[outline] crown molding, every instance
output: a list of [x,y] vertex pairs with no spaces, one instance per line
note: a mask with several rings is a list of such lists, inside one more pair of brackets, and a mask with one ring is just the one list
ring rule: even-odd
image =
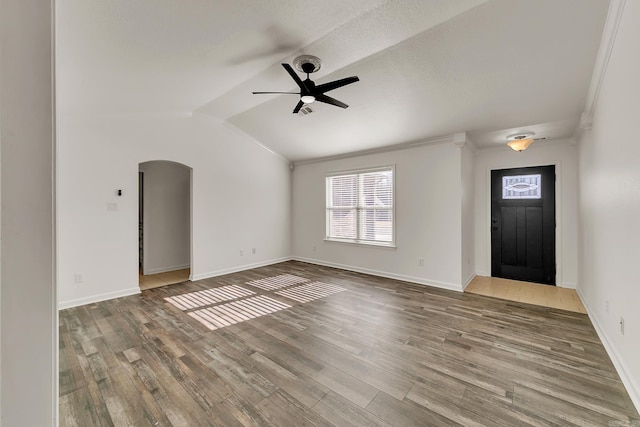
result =
[[167,120],[192,118],[194,114],[190,111],[173,111],[119,112],[80,111],[70,110],[63,110],[58,113],[58,117],[68,120],[112,121],[149,120]]
[[[536,141],[527,148],[523,153],[528,151],[541,149],[547,147],[566,145],[575,145],[577,141],[574,137],[566,137],[560,138],[549,139],[541,141]],[[505,144],[501,144],[503,145],[493,146],[477,149],[476,153],[477,155],[494,152],[511,152],[519,154],[513,150]]]
[[592,128],[593,118],[592,114],[586,113],[588,112],[583,112],[581,115],[579,125],[579,129],[583,131],[590,131]]
[[611,0],[601,39],[600,46],[596,59],[588,94],[583,116],[592,117],[604,79],[613,48],[626,1],[627,0]]
[[[453,135],[448,135],[403,143],[352,152],[331,156],[322,157],[304,160],[293,161],[296,166],[300,165],[316,163],[368,155],[406,149],[427,145],[450,143],[455,143],[455,138],[457,134],[451,134]],[[466,135],[464,132],[461,133]]]
[[472,139],[469,138],[467,134],[466,146],[475,154],[477,154],[478,150],[478,148]]
[[452,135],[452,143],[456,146],[460,148],[462,148],[468,141],[467,137],[466,132],[460,132]]

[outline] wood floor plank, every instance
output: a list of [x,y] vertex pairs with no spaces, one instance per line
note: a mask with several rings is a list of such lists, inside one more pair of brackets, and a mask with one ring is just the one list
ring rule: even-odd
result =
[[477,417],[472,416],[460,410],[460,402],[463,394],[458,395],[449,393],[444,394],[437,390],[428,389],[416,383],[407,396],[406,400],[417,404],[455,423],[469,427],[480,427],[484,425],[477,421]]
[[[435,288],[292,261],[180,285],[144,290],[142,294],[60,311],[60,426],[214,426],[361,425],[392,426],[513,426],[518,425],[551,426],[640,425],[640,419],[588,317],[581,313]],[[325,283],[338,292],[325,294],[308,289],[318,299],[294,301],[276,292],[299,285],[251,287],[247,282],[270,283],[271,278],[295,276],[304,280],[301,284]],[[191,316],[192,311],[222,306],[219,311],[236,323],[213,330]],[[196,305],[173,305],[170,298],[209,290],[229,298],[199,299]],[[265,315],[246,301],[249,297],[269,306],[291,306]],[[504,282],[501,294],[516,294]],[[560,293],[560,298],[571,302],[571,294]],[[255,292],[245,295],[240,288]],[[531,292],[522,286],[517,292]],[[228,289],[239,290],[232,296]],[[549,298],[543,291],[538,297]]]
[[426,425],[435,427],[442,426],[461,426],[463,425],[415,403],[409,400],[397,400],[383,392],[380,392],[367,407],[367,410],[395,426],[412,427],[422,427]]
[[353,403],[332,391],[330,391],[319,401],[312,407],[317,413],[335,426],[391,426],[393,425],[368,411]]
[[[98,426],[109,425],[107,420],[101,420],[94,406],[91,401],[91,396],[84,390],[76,390],[60,396],[59,403],[60,420],[64,420],[64,425],[70,427]],[[104,421],[108,424],[103,424]]]
[[311,378],[301,374],[295,374],[284,367],[273,361],[261,353],[256,352],[252,354],[251,358],[256,361],[256,369],[276,385],[280,389],[297,398],[300,402],[309,407],[312,407],[328,393],[329,389]]
[[483,389],[472,387],[467,387],[459,403],[460,412],[467,417],[482,425],[486,425],[510,427],[524,425],[529,426],[544,427],[555,424],[549,422],[543,410],[539,409],[532,415],[515,407],[512,402],[507,402],[492,395],[485,393]]
[[260,402],[257,407],[274,426],[289,426],[293,427],[304,426],[324,426],[329,427],[333,425],[319,415],[312,409],[302,404],[292,396],[283,391],[278,391]]
[[543,419],[547,422],[562,425],[571,425],[576,426],[589,425],[598,426],[615,425],[615,423],[621,421],[630,423],[629,418],[623,416],[612,418],[590,410],[582,406],[569,403],[550,395],[529,388],[525,386],[516,386],[514,392],[514,405],[518,408],[525,408],[530,409],[538,413],[542,411],[548,411]]
[[313,377],[317,381],[348,400],[361,407],[366,407],[377,394],[379,390],[354,376],[334,368],[328,366]]
[[62,396],[87,386],[82,368],[76,356],[74,345],[65,325],[61,325],[60,329],[59,358],[59,396]]

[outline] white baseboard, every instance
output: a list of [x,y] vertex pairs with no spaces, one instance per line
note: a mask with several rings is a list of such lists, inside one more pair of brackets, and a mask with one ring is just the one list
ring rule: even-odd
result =
[[353,266],[302,257],[294,257],[291,259],[298,261],[346,270],[381,277],[434,287],[461,292],[463,291],[462,287],[456,284],[432,280],[425,279],[417,277],[403,275]]
[[156,274],[161,273],[179,270],[185,269],[190,267],[190,263],[185,263],[187,264],[179,265],[175,266],[165,267],[150,268],[145,274],[146,275]]
[[562,282],[559,286],[559,287],[571,289],[577,289],[577,283],[575,282]]
[[59,310],[70,308],[93,303],[117,298],[138,294],[141,292],[139,287],[135,287],[117,291],[105,293],[77,299],[66,301],[59,302],[58,307]]
[[190,277],[191,281],[205,279],[233,273],[251,269],[265,266],[283,262],[292,260],[294,258],[288,257],[280,258],[251,264],[247,264],[219,270],[203,273],[194,274],[192,273]]
[[640,387],[631,375],[628,374],[629,370],[624,360],[613,345],[612,345],[603,329],[600,325],[597,318],[593,313],[584,297],[579,289],[577,289],[577,293],[586,309],[590,320],[594,327],[598,336],[599,337],[626,389],[637,411],[640,412]]
[[463,287],[462,285],[463,290],[466,289],[471,282],[476,276],[475,272],[474,274],[473,272],[467,279],[467,280],[463,282]]

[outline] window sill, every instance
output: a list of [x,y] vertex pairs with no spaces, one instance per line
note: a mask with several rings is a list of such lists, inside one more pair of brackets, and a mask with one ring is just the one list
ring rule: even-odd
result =
[[374,242],[354,240],[344,239],[339,239],[325,238],[324,241],[329,243],[333,243],[349,245],[363,247],[375,247],[385,249],[396,250],[397,246],[392,242]]

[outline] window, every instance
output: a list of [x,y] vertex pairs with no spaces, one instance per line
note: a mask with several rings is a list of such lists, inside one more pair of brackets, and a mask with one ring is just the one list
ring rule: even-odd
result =
[[541,198],[541,174],[535,174],[531,175],[507,176],[502,176],[502,193],[503,199],[537,199]]
[[327,240],[376,245],[393,246],[394,240],[394,228],[393,224],[394,210],[394,191],[393,178],[394,170],[392,166],[379,168],[338,173],[327,176],[326,181],[326,208]]

